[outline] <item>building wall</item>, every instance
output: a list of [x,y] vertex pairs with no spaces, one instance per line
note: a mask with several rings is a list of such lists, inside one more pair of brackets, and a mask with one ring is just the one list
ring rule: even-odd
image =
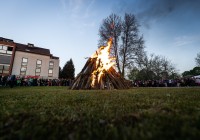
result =
[[[27,68],[26,71],[26,75],[35,76],[36,74],[36,64],[37,60],[41,60],[42,62],[41,67],[40,78],[46,78],[51,79],[58,78],[59,66],[59,59],[50,59],[50,56],[48,56],[36,54],[26,52],[16,51],[12,70],[12,74],[16,75],[20,75],[20,72],[22,63],[22,59],[24,58],[28,58]],[[52,61],[54,62],[53,71],[53,76],[51,77],[48,76],[49,64],[50,61]]]
[[13,63],[15,49],[15,45],[14,43],[4,42],[0,41],[0,75],[9,75],[11,74],[11,70]]
[[51,59],[49,60],[54,62],[53,73],[53,75],[52,79],[54,79],[54,77],[58,78],[59,74],[59,68],[60,60],[58,59]]

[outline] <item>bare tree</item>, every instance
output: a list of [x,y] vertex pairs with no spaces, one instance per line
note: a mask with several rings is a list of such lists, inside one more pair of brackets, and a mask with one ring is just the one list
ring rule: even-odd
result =
[[142,80],[153,80],[168,79],[170,76],[178,73],[174,66],[173,65],[168,59],[163,56],[151,54],[149,57],[146,55],[144,55],[141,67],[139,68],[139,72],[136,73],[139,75],[135,76],[130,75],[133,74],[133,70],[136,71],[135,69],[131,70],[130,69],[130,73],[128,77],[135,77]]
[[125,14],[123,21],[122,22],[120,17],[114,14],[111,14],[108,18],[104,19],[99,31],[100,39],[100,44],[104,44],[111,36],[113,39],[113,53],[116,59],[116,63],[118,71],[124,76],[125,76],[125,71],[129,66],[134,67],[134,64],[139,64],[140,61],[144,54],[144,41],[142,36],[139,36],[139,25],[134,15],[132,14]]
[[196,58],[195,59],[197,66],[200,66],[200,53],[198,53]]
[[165,79],[169,77],[171,75],[177,72],[177,71],[174,66],[171,62],[171,61],[166,58],[166,57],[158,55],[154,55],[153,60],[153,70],[156,76],[156,79]]
[[119,72],[121,73],[121,71],[119,61],[119,44],[118,46],[120,36],[121,34],[121,18],[115,14],[111,14],[110,16],[103,20],[103,22],[101,26],[100,27],[99,31],[100,39],[99,44],[100,46],[104,45],[111,37],[113,40],[113,50],[111,50],[112,54],[115,56],[116,60],[116,64]]
[[133,14],[128,14],[126,13],[124,17],[124,19],[122,23],[122,33],[121,37],[122,41],[122,45],[120,47],[121,69],[121,73],[124,77],[125,70],[128,66],[133,65],[138,62],[139,58],[143,55],[144,45],[144,41],[142,35],[140,38],[138,29],[139,25],[135,17]]

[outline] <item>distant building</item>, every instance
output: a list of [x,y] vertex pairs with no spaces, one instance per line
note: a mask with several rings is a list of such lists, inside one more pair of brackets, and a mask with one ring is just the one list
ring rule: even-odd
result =
[[34,46],[34,44],[32,44],[28,43],[27,45],[18,43],[15,43],[13,40],[0,37],[0,75],[14,75],[18,76],[23,77],[33,76],[43,78],[54,79],[58,78],[59,70],[59,57],[56,57],[51,54],[49,49],[42,48]]

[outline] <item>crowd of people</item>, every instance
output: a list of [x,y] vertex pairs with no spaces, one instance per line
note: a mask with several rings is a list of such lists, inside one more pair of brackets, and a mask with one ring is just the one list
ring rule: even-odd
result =
[[0,76],[0,86],[7,87],[5,86],[10,86],[12,88],[15,86],[70,86],[72,82],[72,80],[68,79],[46,79],[34,78],[28,77],[30,78],[22,77],[16,77],[15,75],[11,75],[9,76]]
[[[0,76],[0,86],[7,87],[5,86],[9,86],[12,88],[15,86],[69,86],[72,84],[72,80],[68,79],[44,79],[29,77],[30,78],[24,77],[16,77],[15,75],[12,75],[8,76]],[[138,80],[132,81],[132,87],[175,87],[194,86],[200,86],[200,79],[196,79],[191,77],[189,78],[176,79],[162,80]]]
[[132,86],[137,87],[177,87],[192,86],[200,86],[200,82],[199,78],[198,80],[194,78],[190,78],[192,77],[188,78],[175,79],[159,80],[136,80],[132,82]]

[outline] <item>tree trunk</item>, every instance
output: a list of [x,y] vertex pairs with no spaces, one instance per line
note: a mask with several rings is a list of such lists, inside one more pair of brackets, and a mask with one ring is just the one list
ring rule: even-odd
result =
[[115,35],[114,40],[114,44],[113,48],[114,46],[114,51],[116,59],[116,63],[117,67],[119,73],[121,74],[121,71],[119,62],[118,49],[117,37]]

